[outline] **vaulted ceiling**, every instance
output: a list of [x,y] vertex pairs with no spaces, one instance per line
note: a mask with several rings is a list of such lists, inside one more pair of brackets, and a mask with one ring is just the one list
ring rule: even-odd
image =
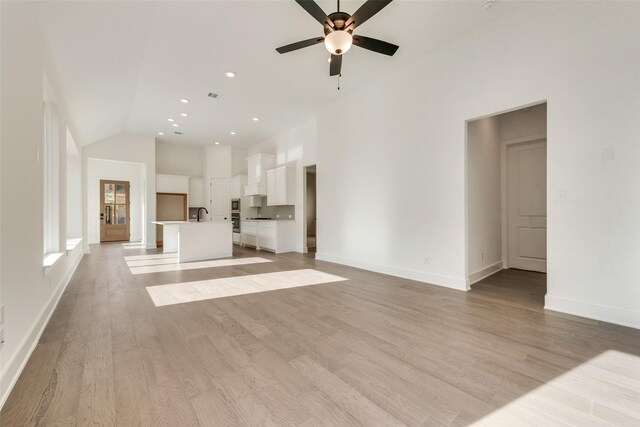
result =
[[[372,82],[467,33],[496,19],[504,19],[517,5],[512,2],[499,2],[487,12],[481,6],[484,1],[395,1],[357,29],[356,33],[388,41],[401,47],[393,58],[353,47],[344,57],[340,92],[337,77],[329,77],[328,51],[321,45],[282,55],[275,51],[276,47],[323,34],[321,26],[293,1],[234,1],[122,1],[43,1],[37,5],[44,36],[49,48],[55,70],[82,144],[88,144],[123,131],[151,135],[164,132],[158,139],[181,144],[211,144],[215,141],[238,146],[251,146],[311,118],[317,109],[331,102],[341,102],[344,93]],[[362,3],[361,1],[341,1],[341,10],[353,13]],[[335,1],[317,0],[327,14],[336,10]],[[174,118],[180,127],[172,128],[169,118]],[[236,78],[225,77],[227,71],[236,72]],[[207,96],[210,92],[219,94],[217,100]],[[180,103],[180,98],[188,98],[189,104]],[[352,108],[375,108],[355,104]],[[175,135],[174,130],[184,132],[181,136]]]

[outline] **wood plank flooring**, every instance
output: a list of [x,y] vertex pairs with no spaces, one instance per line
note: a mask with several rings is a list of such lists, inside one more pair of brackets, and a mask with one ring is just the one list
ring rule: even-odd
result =
[[[132,275],[123,257],[147,253],[141,249],[126,249],[120,244],[96,245],[80,264],[27,365],[0,414],[1,426],[60,425],[182,426],[249,425],[307,426],[476,425],[640,425],[640,331],[542,310],[545,275],[507,270],[482,281],[466,293],[323,262],[301,254],[276,255],[235,247],[235,257],[265,257],[272,262]],[[337,282],[156,307],[144,287],[149,286],[304,269],[312,269],[349,279]]]

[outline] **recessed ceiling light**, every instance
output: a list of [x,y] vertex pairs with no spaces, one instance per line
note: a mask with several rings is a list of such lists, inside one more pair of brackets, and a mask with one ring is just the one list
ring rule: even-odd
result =
[[185,103],[189,103],[189,100],[185,98],[180,99],[181,102],[187,104]]
[[183,117],[187,117],[188,115],[189,114],[182,112],[184,113],[180,113],[181,116]]
[[226,71],[226,76],[230,78],[234,78],[235,77],[235,73],[230,71],[228,71],[227,73]]
[[259,118],[258,117],[254,117],[251,119],[255,122],[259,121]]
[[220,143],[217,141],[214,142],[215,145],[219,145]]
[[169,122],[173,122],[176,121],[172,118],[169,118],[168,120]]
[[173,123],[172,126],[175,127],[179,127],[179,124],[175,123]]
[[158,135],[162,135],[160,136],[164,135],[164,132],[158,132]]
[[236,132],[235,131],[231,131],[230,134],[232,135],[236,135]]

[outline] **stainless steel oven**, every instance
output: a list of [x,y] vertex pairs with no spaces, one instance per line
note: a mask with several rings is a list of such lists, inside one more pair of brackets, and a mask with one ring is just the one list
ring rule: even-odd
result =
[[235,233],[240,233],[240,213],[235,212],[231,212],[231,220],[234,234]]
[[232,199],[231,202],[231,212],[240,212],[241,209],[240,202],[241,204],[240,199]]

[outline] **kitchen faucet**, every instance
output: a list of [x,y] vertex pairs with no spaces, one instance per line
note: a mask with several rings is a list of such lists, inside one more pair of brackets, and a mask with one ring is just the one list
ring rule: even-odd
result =
[[200,222],[200,212],[203,208],[205,210],[206,214],[208,214],[208,210],[206,208],[202,207],[200,207],[199,209],[198,207],[197,214],[197,222]]

